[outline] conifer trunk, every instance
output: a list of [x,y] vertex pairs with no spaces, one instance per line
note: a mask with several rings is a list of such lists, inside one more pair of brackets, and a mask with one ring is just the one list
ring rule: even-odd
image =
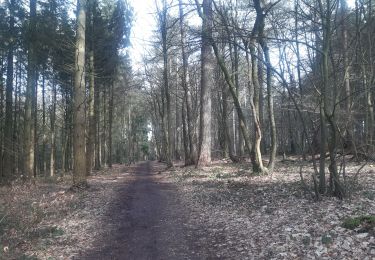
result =
[[86,142],[85,135],[85,41],[86,19],[86,0],[77,0],[77,30],[76,39],[75,70],[74,93],[74,122],[73,126],[74,138],[73,150],[74,156],[73,179],[73,185],[78,187],[86,185],[86,155],[85,146]]

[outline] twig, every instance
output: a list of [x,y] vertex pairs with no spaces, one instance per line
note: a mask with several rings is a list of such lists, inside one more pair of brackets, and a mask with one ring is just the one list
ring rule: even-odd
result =
[[8,214],[5,214],[0,221],[0,225],[1,223],[5,218],[7,215]]

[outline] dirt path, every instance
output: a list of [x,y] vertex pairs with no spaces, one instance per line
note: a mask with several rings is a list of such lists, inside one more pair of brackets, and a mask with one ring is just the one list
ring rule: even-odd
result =
[[189,238],[191,231],[184,226],[187,209],[179,203],[177,188],[162,175],[157,167],[161,167],[150,162],[146,162],[138,165],[134,173],[129,176],[129,181],[118,190],[118,197],[114,199],[105,217],[106,226],[104,226],[100,239],[96,241],[95,250],[88,252],[78,259],[195,259],[191,252],[197,251],[191,248]]

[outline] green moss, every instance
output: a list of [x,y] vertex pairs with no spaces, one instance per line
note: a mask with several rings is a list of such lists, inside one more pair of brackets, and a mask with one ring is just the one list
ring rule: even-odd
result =
[[363,192],[363,196],[370,200],[375,200],[375,192],[371,190],[368,190]]
[[375,216],[373,215],[362,215],[364,216],[354,217],[348,218],[343,221],[342,226],[342,227],[353,230],[361,226],[362,225],[367,224],[365,225],[375,226]]
[[38,258],[36,256],[32,255],[31,256],[29,255],[23,255],[17,259],[22,260],[38,260]]
[[364,216],[360,217],[361,221],[364,222],[368,223],[369,224],[375,224],[375,215],[367,215],[369,216]]
[[321,241],[323,242],[321,243],[327,245],[332,243],[333,241],[332,237],[328,234],[324,234],[322,237]]
[[361,223],[359,219],[357,218],[348,218],[344,220],[342,224],[342,227],[353,230],[354,229],[358,227]]
[[35,231],[30,234],[32,237],[39,238],[43,238],[54,237],[52,238],[58,237],[64,235],[64,230],[55,226],[47,226],[49,227],[44,227],[39,229]]
[[304,236],[302,239],[302,243],[306,246],[310,245],[311,242],[311,238],[308,236]]

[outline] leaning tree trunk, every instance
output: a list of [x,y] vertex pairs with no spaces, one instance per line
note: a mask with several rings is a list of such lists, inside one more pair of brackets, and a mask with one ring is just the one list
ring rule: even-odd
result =
[[229,70],[228,70],[222,57],[220,56],[219,51],[217,45],[213,39],[211,39],[211,43],[214,51],[215,56],[217,60],[221,70],[223,73],[230,92],[233,99],[239,122],[240,129],[244,139],[245,144],[245,148],[250,155],[252,152],[251,146],[250,135],[246,125],[246,120],[237,95],[235,85],[230,74]]
[[85,133],[85,41],[86,19],[86,7],[87,3],[86,0],[77,0],[77,24],[76,45],[75,62],[76,60],[75,69],[74,96],[74,119],[73,128],[74,136],[74,150],[73,185],[78,186],[86,185],[86,157],[85,146],[86,142]]

